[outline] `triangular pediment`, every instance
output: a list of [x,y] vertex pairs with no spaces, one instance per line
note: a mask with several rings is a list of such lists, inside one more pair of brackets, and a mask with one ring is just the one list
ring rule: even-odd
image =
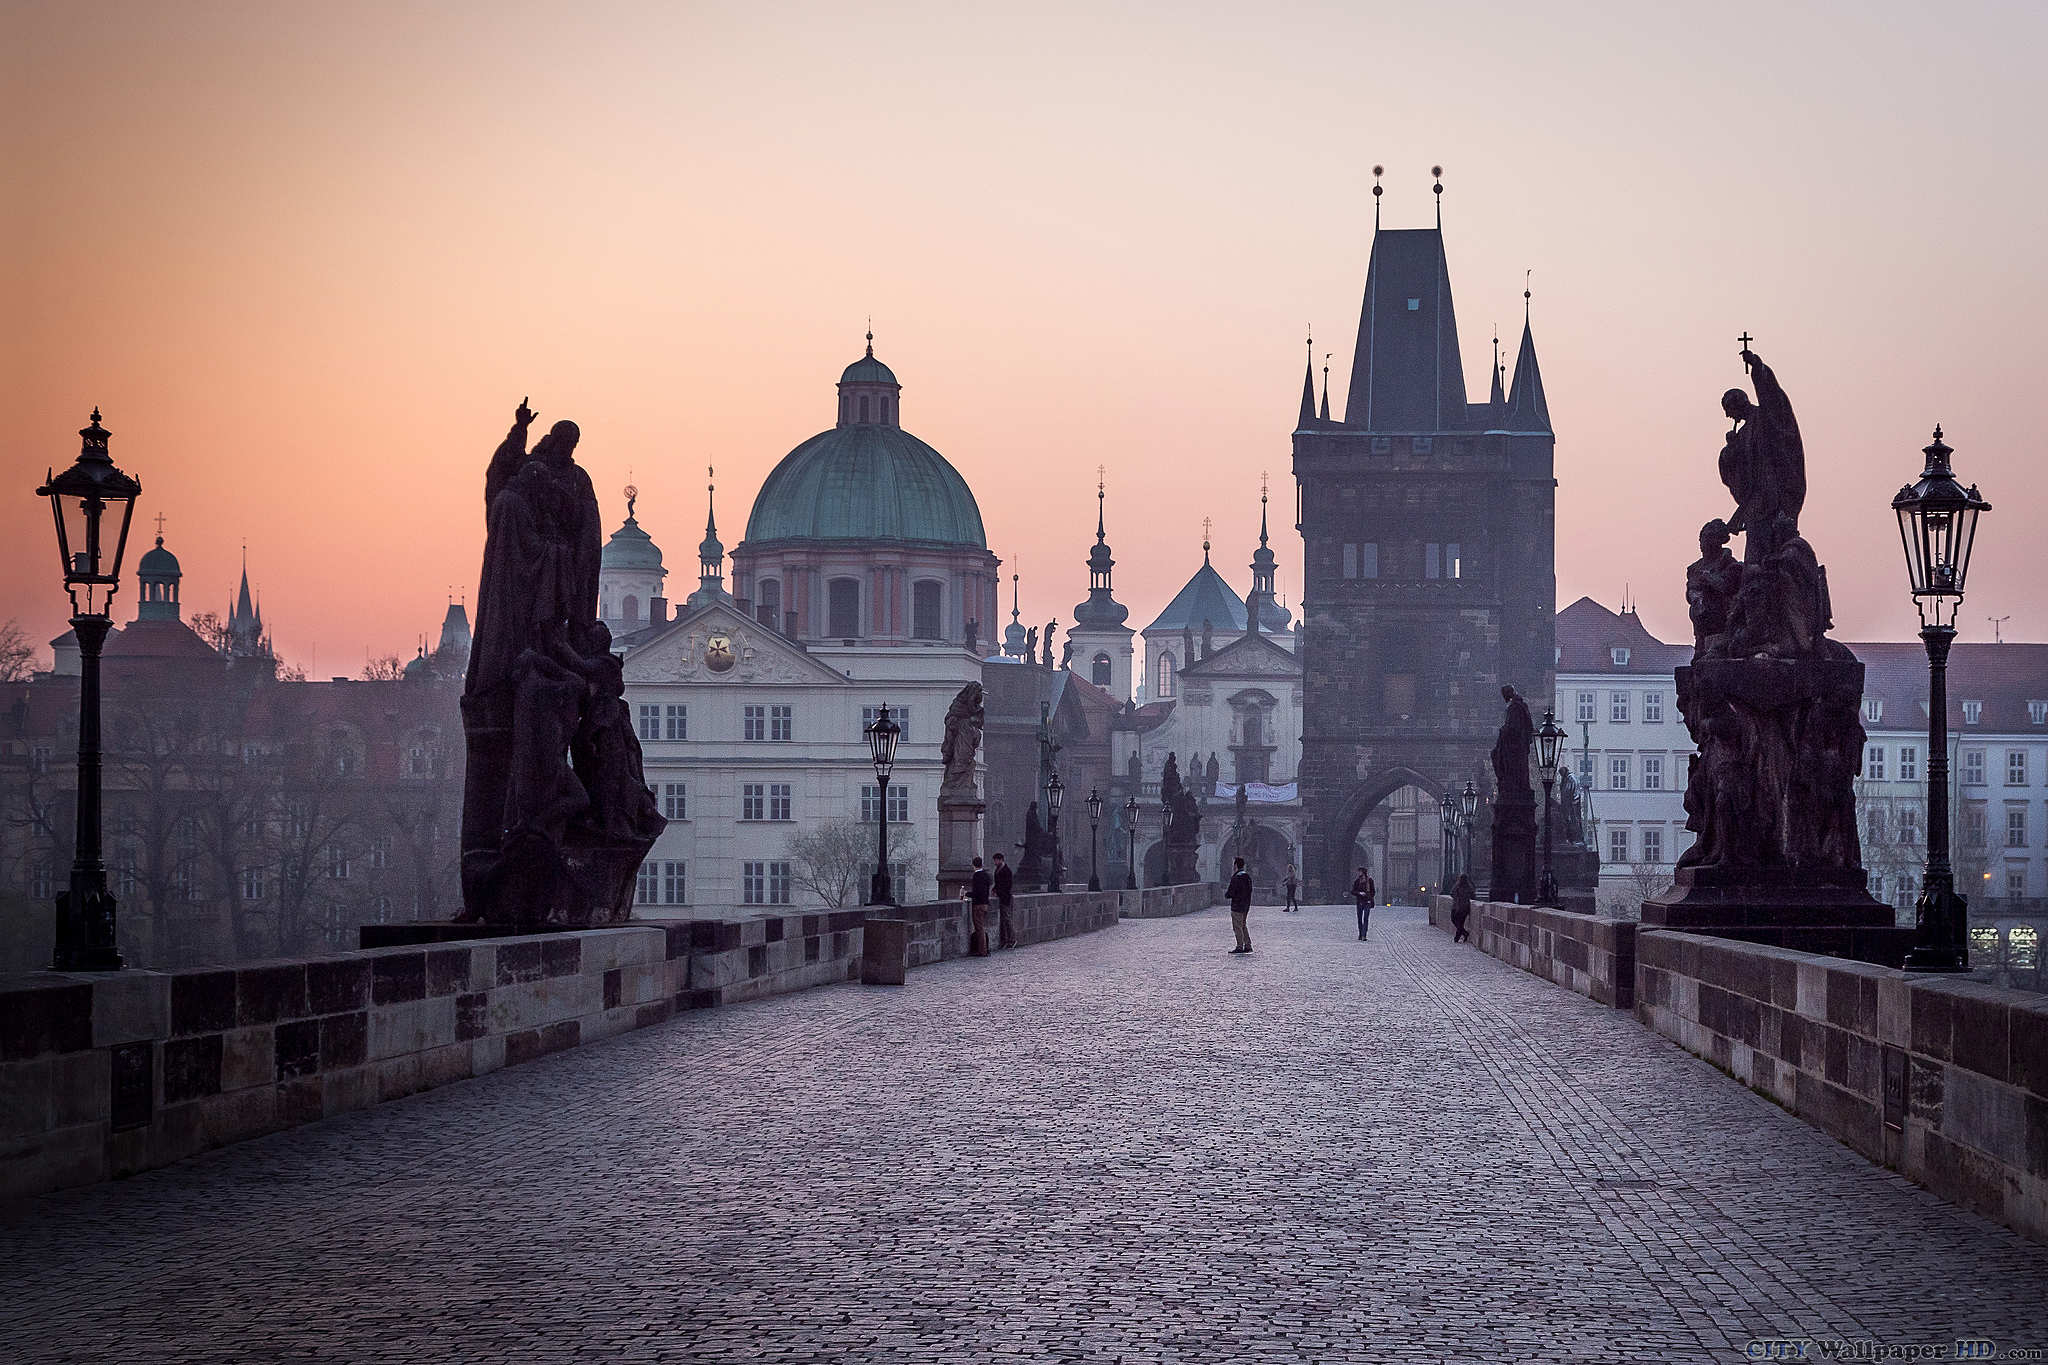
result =
[[675,683],[733,684],[849,684],[845,675],[818,660],[778,632],[749,619],[735,607],[718,602],[682,614],[661,633],[633,648],[624,661],[624,678],[628,684]]
[[1189,678],[1246,677],[1282,677],[1299,679],[1304,671],[1299,658],[1262,634],[1241,636],[1227,644],[1219,645],[1215,651],[1182,671],[1183,676]]

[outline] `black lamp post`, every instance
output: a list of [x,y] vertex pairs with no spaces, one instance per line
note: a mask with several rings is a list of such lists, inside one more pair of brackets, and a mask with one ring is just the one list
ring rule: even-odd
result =
[[1453,843],[1457,812],[1456,800],[1448,783],[1439,801],[1440,827],[1440,894],[1448,894],[1453,875],[1452,868]]
[[1128,798],[1124,808],[1126,817],[1129,890],[1140,890],[1137,870],[1136,853],[1136,846],[1139,836],[1138,826],[1139,808],[1138,797],[1134,794]]
[[1917,941],[1903,965],[1910,971],[1959,972],[1969,968],[1966,899],[1955,891],[1949,849],[1946,665],[1961,601],[1979,513],[1991,509],[1973,484],[1966,490],[1951,472],[1950,449],[1936,426],[1919,482],[1901,489],[1893,501],[1930,668],[1927,861],[1921,893],[1916,904]]
[[868,740],[878,784],[878,844],[876,869],[872,877],[868,904],[876,906],[894,905],[894,899],[888,864],[888,781],[893,768],[901,727],[891,718],[886,703],[878,708],[876,718],[863,732]]
[[1468,780],[1458,798],[1461,812],[1460,827],[1462,839],[1461,864],[1460,871],[1469,875],[1472,866],[1471,844],[1480,796],[1473,782]]
[[[112,627],[111,608],[139,482],[116,468],[108,452],[109,437],[95,408],[90,425],[80,431],[82,446],[78,460],[61,475],[47,475],[37,494],[50,498],[64,580],[73,608],[71,624],[80,649],[81,680],[75,850],[68,890],[58,896],[53,970],[118,971],[124,964],[116,945],[116,901],[107,888],[101,852],[102,786],[100,663],[103,644]],[[109,512],[119,514],[116,522],[107,522]]]
[[1552,864],[1552,836],[1551,797],[1556,778],[1560,744],[1569,734],[1555,721],[1554,708],[1546,707],[1545,715],[1537,734],[1539,772],[1544,795],[1543,826],[1543,859],[1535,901],[1535,905],[1556,908],[1561,904]]
[[1089,815],[1091,838],[1091,874],[1088,888],[1092,893],[1102,890],[1099,875],[1099,853],[1098,830],[1103,801],[1097,790],[1092,787],[1086,802]]
[[1047,787],[1047,800],[1049,816],[1048,826],[1051,849],[1051,855],[1046,890],[1051,893],[1060,891],[1061,867],[1061,852],[1059,836],[1059,817],[1063,802],[1064,785],[1056,770],[1051,774]]

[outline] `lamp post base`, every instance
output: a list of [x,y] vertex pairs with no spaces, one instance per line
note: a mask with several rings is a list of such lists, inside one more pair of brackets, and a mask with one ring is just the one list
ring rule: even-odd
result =
[[1970,971],[1967,943],[1967,903],[1965,898],[1946,886],[1923,887],[1916,909],[1916,917],[1920,930],[1920,940],[1908,954],[1903,964],[1904,971],[1924,973],[1957,973]]
[[879,871],[871,876],[870,892],[866,904],[872,906],[894,906],[891,878],[887,872]]
[[125,968],[124,959],[113,943],[115,899],[104,887],[82,889],[75,887],[58,895],[56,911],[57,940],[52,965],[55,971],[119,971]]

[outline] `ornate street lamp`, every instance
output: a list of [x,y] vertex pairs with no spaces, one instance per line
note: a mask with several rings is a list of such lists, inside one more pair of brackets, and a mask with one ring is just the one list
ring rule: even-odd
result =
[[1128,869],[1129,890],[1139,890],[1136,856],[1136,846],[1139,836],[1138,823],[1140,807],[1137,798],[1134,793],[1128,799],[1124,808],[1126,817]]
[[1086,804],[1089,816],[1091,836],[1091,873],[1088,889],[1092,892],[1100,892],[1098,830],[1103,801],[1097,790],[1091,788]]
[[1537,906],[1559,907],[1560,899],[1552,865],[1552,833],[1551,796],[1556,777],[1560,745],[1569,735],[1555,720],[1554,708],[1547,706],[1542,724],[1536,734],[1540,777],[1544,795],[1543,828],[1543,860],[1535,902]]
[[1448,783],[1439,801],[1440,827],[1440,893],[1447,895],[1453,878],[1452,867],[1452,856],[1454,832],[1457,814],[1457,802]]
[[1978,515],[1991,508],[1973,485],[1965,489],[1952,473],[1949,448],[1936,426],[1919,482],[1901,489],[1893,502],[1930,669],[1927,778],[1929,815],[1925,875],[1916,907],[1917,941],[1903,965],[1910,971],[1955,972],[1968,970],[1967,901],[1955,891],[1949,852],[1946,662],[1955,634],[1954,622],[1961,604]]
[[1461,871],[1468,874],[1471,870],[1471,843],[1480,797],[1472,780],[1468,780],[1458,798],[1461,813],[1460,830],[1462,838]]
[[894,897],[888,865],[888,781],[893,768],[901,728],[890,716],[887,704],[878,707],[876,718],[863,732],[868,741],[878,784],[878,845],[876,869],[873,875],[867,904],[877,906],[894,905]]
[[1047,785],[1048,823],[1051,851],[1047,891],[1056,892],[1060,891],[1061,863],[1061,852],[1059,838],[1059,817],[1063,802],[1064,785],[1056,769],[1051,775]]
[[54,970],[120,970],[124,964],[116,945],[116,900],[108,891],[101,853],[101,809],[100,664],[102,648],[112,625],[111,609],[133,509],[142,485],[113,465],[108,450],[109,436],[95,407],[89,427],[81,429],[82,449],[77,461],[61,475],[47,475],[37,494],[50,498],[65,585],[73,607],[71,624],[80,649],[81,677],[75,852],[68,890],[57,898]]

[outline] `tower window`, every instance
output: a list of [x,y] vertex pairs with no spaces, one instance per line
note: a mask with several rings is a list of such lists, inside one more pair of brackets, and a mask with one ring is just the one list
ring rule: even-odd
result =
[[1162,653],[1156,666],[1157,698],[1162,699],[1175,697],[1175,685],[1176,661],[1171,653]]
[[1109,654],[1098,652],[1091,661],[1091,682],[1098,687],[1110,687],[1113,682],[1113,665]]
[[757,592],[757,619],[772,628],[779,628],[781,601],[779,579],[769,578],[761,580]]
[[636,622],[639,617],[639,600],[636,595],[629,594],[624,597],[622,602],[621,619],[626,622]]
[[861,395],[858,399],[858,422],[867,423],[870,419],[870,407],[868,395]]
[[1406,300],[1406,307],[1407,311],[1419,311],[1421,306],[1421,299],[1418,297],[1411,297]]

